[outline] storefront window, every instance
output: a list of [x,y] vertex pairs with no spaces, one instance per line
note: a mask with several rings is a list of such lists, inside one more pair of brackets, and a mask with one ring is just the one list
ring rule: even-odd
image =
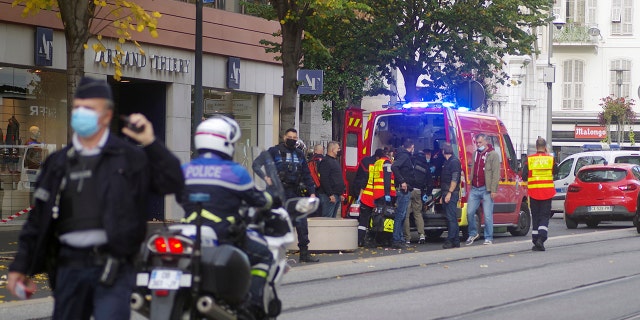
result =
[[60,72],[48,71],[36,69],[24,69],[0,65],[0,206],[2,219],[22,211],[30,206],[33,184],[38,173],[42,162],[50,153],[59,149],[67,143],[67,136],[66,75]]
[[223,115],[228,116],[236,120],[241,130],[241,139],[236,145],[236,151],[233,160],[243,163],[245,157],[251,154],[250,149],[257,144],[257,118],[258,96],[253,94],[223,91],[204,88],[203,91],[204,102],[203,107],[203,116],[205,119],[215,115]]

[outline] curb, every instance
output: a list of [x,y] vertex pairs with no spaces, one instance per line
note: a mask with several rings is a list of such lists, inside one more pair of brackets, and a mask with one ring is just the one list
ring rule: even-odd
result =
[[[348,276],[357,274],[410,267],[421,265],[434,265],[445,264],[453,260],[473,259],[485,256],[504,254],[531,254],[531,238],[503,243],[494,244],[489,246],[480,245],[464,246],[460,248],[447,250],[441,249],[419,252],[405,253],[397,255],[330,262],[318,264],[309,264],[292,268],[283,278],[282,285],[288,284]],[[544,243],[548,251],[559,245],[572,244],[579,244],[599,240],[617,239],[624,235],[639,236],[636,227],[592,233],[561,236],[550,238]]]

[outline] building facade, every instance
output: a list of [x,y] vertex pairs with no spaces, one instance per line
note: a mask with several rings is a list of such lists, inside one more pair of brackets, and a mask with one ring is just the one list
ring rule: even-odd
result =
[[[606,137],[606,130],[598,121],[598,114],[602,112],[601,99],[609,96],[633,99],[638,103],[640,92],[640,78],[633,75],[640,74],[640,26],[633,21],[640,16],[640,2],[631,0],[556,0],[553,8],[554,22],[563,22],[528,31],[537,33],[538,39],[534,49],[539,53],[532,56],[504,56],[505,65],[504,70],[510,76],[505,85],[499,85],[489,93],[481,111],[498,115],[506,125],[518,154],[527,154],[534,150],[535,142],[538,136],[546,138],[548,126],[552,126],[552,138],[553,150],[559,160],[573,153],[583,151],[586,147],[607,145],[601,143]],[[624,141],[617,142],[617,135],[612,134],[611,142],[622,148],[637,149],[640,144],[631,142],[627,133],[640,130],[639,124],[625,126]],[[367,98],[363,105],[365,109],[379,109],[382,104],[387,104],[391,99],[387,97]],[[551,81],[551,99],[552,123],[547,122],[549,91],[547,85]],[[401,99],[404,94],[402,76],[398,73],[398,95]],[[633,111],[640,112],[637,104]],[[612,132],[618,128],[613,124]]]
[[[12,0],[0,0],[0,120],[8,124],[0,145],[0,173],[2,208],[2,218],[29,207],[32,185],[41,161],[50,153],[66,145],[69,128],[67,116],[67,89],[65,40],[61,22],[53,12],[43,11],[36,16],[21,17],[22,7],[11,7]],[[193,110],[195,27],[195,6],[187,1],[158,1],[142,0],[137,2],[147,10],[161,12],[158,29],[159,37],[155,39],[144,33],[134,35],[144,51],[144,55],[132,44],[123,44],[124,55],[119,61],[123,66],[122,82],[113,79],[117,40],[106,36],[101,40],[107,51],[97,53],[90,49],[85,50],[84,72],[90,76],[106,79],[113,88],[115,104],[112,132],[118,134],[122,125],[116,116],[139,112],[145,114],[152,122],[157,135],[184,163],[192,157]],[[212,8],[203,8],[203,59],[204,117],[222,113],[234,117],[242,129],[242,138],[237,155],[239,161],[247,161],[254,146],[269,147],[278,141],[279,106],[282,89],[282,67],[274,59],[273,54],[267,54],[258,41],[271,38],[279,24],[239,13]],[[157,199],[155,204],[150,204],[151,217],[174,219],[181,218],[182,212],[171,198]],[[241,11],[240,1],[227,1],[224,8],[233,11]],[[99,40],[91,39],[88,44],[89,48]]]

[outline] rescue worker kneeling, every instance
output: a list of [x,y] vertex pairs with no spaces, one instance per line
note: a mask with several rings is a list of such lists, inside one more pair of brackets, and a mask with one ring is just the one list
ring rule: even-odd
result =
[[185,211],[186,216],[183,222],[194,223],[197,217],[196,204],[188,201],[189,195],[195,193],[205,193],[210,195],[210,202],[203,203],[202,220],[204,225],[211,226],[215,231],[220,243],[232,244],[242,250],[248,255],[252,270],[249,309],[258,318],[264,317],[263,310],[263,293],[269,268],[273,262],[273,257],[267,246],[266,240],[256,233],[248,233],[235,222],[242,218],[238,212],[243,202],[250,206],[268,210],[272,204],[272,198],[268,193],[257,190],[248,171],[239,164],[232,161],[235,143],[240,139],[241,132],[237,122],[221,115],[204,121],[197,127],[195,135],[195,145],[199,154],[198,158],[183,166],[185,178],[185,189],[181,197],[181,204]]
[[[370,227],[365,236],[365,247],[374,247],[380,244],[389,246],[391,243],[390,235],[393,231],[393,223],[389,224],[388,221],[394,222],[389,216],[385,216],[385,212],[393,212],[386,209],[393,208],[393,201],[396,195],[394,176],[391,170],[391,162],[387,153],[383,153],[380,157],[374,164],[369,166],[369,174],[367,184],[362,193],[360,211],[371,217]],[[376,207],[381,208],[377,214],[373,211]]]

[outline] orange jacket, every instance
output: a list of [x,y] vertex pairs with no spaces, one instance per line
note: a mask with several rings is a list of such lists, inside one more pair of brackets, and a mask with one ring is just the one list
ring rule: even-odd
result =
[[[369,166],[369,176],[367,185],[363,191],[361,198],[361,202],[370,207],[375,207],[374,201],[386,195],[396,196],[396,190],[394,184],[394,176],[391,170],[391,162],[388,157],[382,157],[373,164]],[[385,180],[385,174],[387,174],[390,179]]]

